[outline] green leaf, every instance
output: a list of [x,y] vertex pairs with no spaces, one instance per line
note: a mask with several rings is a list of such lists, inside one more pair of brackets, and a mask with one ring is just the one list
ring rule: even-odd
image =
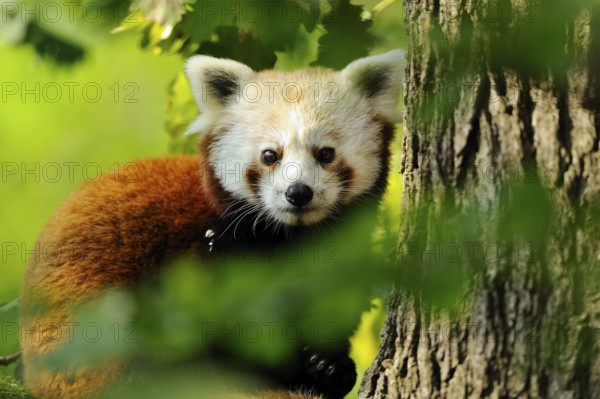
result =
[[318,56],[318,47],[317,43],[318,39],[324,32],[315,29],[310,33],[304,26],[300,26],[296,39],[292,46],[281,52],[276,52],[277,60],[275,65],[275,69],[284,70],[292,70],[307,66],[312,62],[316,60]]
[[169,148],[169,152],[174,153],[196,153],[197,135],[184,135],[189,125],[198,114],[198,110],[187,80],[184,73],[180,72],[170,85],[168,99],[166,105],[166,115],[165,128],[170,137]]
[[28,392],[26,388],[19,384],[11,378],[7,377],[0,376],[0,398],[5,399],[33,399],[33,396]]
[[58,64],[67,65],[71,65],[83,58],[85,54],[84,48],[78,44],[48,31],[35,22],[28,23],[25,38],[25,42],[33,45],[40,57],[52,60]]
[[215,33],[218,39],[215,41],[203,41],[199,49],[199,53],[209,55],[216,57],[234,59],[243,63],[256,70],[272,68],[276,61],[276,56],[273,49],[268,48],[262,41],[257,39],[250,31],[241,31],[237,26],[221,26],[217,28]]
[[323,19],[323,25],[327,32],[319,40],[319,58],[311,65],[318,65],[336,69],[340,69],[345,66],[350,62],[354,60],[368,55],[370,50],[373,46],[374,40],[368,29],[372,26],[372,20],[368,19],[363,19],[363,7],[350,4],[350,0],[340,0],[338,1],[332,1],[332,11]]
[[144,14],[147,19],[152,20],[166,27],[172,27],[177,23],[181,21],[182,17],[185,12],[187,4],[194,4],[196,0],[164,0],[160,1],[156,0],[139,0],[138,3],[139,8]]

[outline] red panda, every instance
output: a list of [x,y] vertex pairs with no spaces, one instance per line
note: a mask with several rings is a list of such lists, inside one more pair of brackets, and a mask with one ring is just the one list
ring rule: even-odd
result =
[[[56,252],[69,250],[69,256],[33,257],[25,274],[21,303],[22,325],[27,334],[22,343],[25,384],[36,397],[43,399],[89,398],[103,393],[128,366],[114,362],[67,371],[58,371],[47,367],[42,359],[59,349],[64,340],[51,339],[49,330],[59,326],[67,337],[75,306],[112,288],[134,289],[149,276],[159,272],[167,259],[182,253],[211,254],[279,244],[288,240],[290,230],[308,229],[341,213],[360,198],[382,194],[387,180],[390,145],[396,120],[404,59],[401,50],[355,60],[341,71],[313,68],[291,72],[269,71],[257,72],[238,62],[198,55],[187,60],[186,72],[201,114],[190,126],[190,132],[200,132],[199,156],[173,156],[135,162],[135,173],[106,174],[98,181],[85,184],[65,201],[48,223],[39,238],[39,244],[55,243]],[[271,399],[342,398],[355,384],[356,372],[347,353],[331,361],[311,354],[306,364],[309,381],[301,384],[303,392],[265,392],[262,397]]]

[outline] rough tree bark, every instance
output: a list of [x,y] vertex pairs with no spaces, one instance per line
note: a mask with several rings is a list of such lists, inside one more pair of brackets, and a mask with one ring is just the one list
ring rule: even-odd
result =
[[[360,398],[600,398],[600,287],[599,283],[600,249],[598,214],[600,187],[600,17],[597,6],[586,7],[580,2],[509,0],[405,0],[405,17],[409,38],[402,168],[404,187],[399,249],[399,286],[389,305],[380,353],[362,381]],[[466,276],[464,293],[447,309],[425,299],[427,286],[411,287],[415,280],[423,281],[441,271],[446,278],[456,272]],[[554,52],[564,57],[554,61],[535,58]],[[542,211],[542,218],[528,217]]]

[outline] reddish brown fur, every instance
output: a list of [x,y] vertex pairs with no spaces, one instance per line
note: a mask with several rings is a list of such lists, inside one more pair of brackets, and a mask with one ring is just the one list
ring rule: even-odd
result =
[[343,187],[342,198],[346,198],[349,189],[352,183],[354,176],[353,170],[346,162],[342,160],[337,163],[335,167],[335,171]]
[[[213,209],[215,213],[222,214],[227,208],[230,195],[224,190],[217,177],[212,171],[212,165],[203,161],[201,164],[201,174],[203,194],[206,202],[205,204],[206,208]],[[206,160],[210,159],[211,145],[214,142],[213,137],[220,132],[208,133],[200,143],[200,154],[202,154],[202,159]]]
[[[97,288],[104,288],[108,280],[114,286],[130,286],[157,266],[155,262],[185,249],[198,250],[201,244],[199,233],[216,218],[213,208],[206,201],[206,196],[200,186],[199,162],[197,157],[186,156],[135,162],[135,174],[124,183],[121,175],[106,174],[99,181],[86,183],[62,205],[48,224],[40,238],[41,242],[52,243],[58,239],[60,246],[70,249],[65,259],[56,258],[64,262],[48,269],[34,263],[27,271],[26,279],[28,288],[42,279],[54,282],[49,296],[54,298],[53,291],[57,290],[60,297],[81,295]],[[75,257],[77,261],[83,260],[88,267],[68,267],[69,259],[77,249],[86,252]]]
[[258,183],[261,176],[261,170],[260,165],[256,164],[254,165],[249,165],[246,170],[245,177],[247,183],[250,188],[251,192],[257,196],[259,187]]
[[218,217],[213,202],[208,201],[203,187],[211,185],[210,177],[201,185],[199,157],[177,156],[163,159],[154,159],[135,162],[135,174],[108,173],[97,181],[87,183],[69,197],[52,218],[39,238],[40,247],[59,247],[51,256],[34,256],[25,276],[25,282],[21,300],[25,334],[22,343],[26,384],[39,398],[85,398],[119,374],[119,364],[103,365],[95,370],[82,369],[74,373],[53,373],[34,365],[39,357],[57,348],[61,344],[52,339],[56,325],[63,327],[63,336],[68,336],[64,323],[71,321],[73,308],[79,300],[92,298],[107,288],[135,286],[163,263],[166,258],[184,252],[204,252],[209,250],[203,233]]

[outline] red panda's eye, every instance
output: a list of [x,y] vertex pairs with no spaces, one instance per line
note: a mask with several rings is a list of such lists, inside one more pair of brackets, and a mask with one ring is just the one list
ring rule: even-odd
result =
[[277,153],[271,150],[265,150],[262,155],[263,160],[267,165],[271,165],[278,161],[278,157]]
[[318,155],[318,161],[321,163],[329,163],[333,161],[335,155],[335,151],[334,149],[329,147],[326,147],[319,150]]

